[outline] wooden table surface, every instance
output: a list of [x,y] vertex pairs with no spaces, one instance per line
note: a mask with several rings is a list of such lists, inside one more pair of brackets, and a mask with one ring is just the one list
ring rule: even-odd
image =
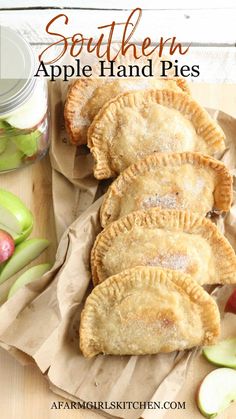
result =
[[[51,410],[50,407],[53,402],[61,399],[49,390],[47,381],[35,366],[30,366],[24,367],[20,365],[7,353],[1,349],[0,354],[0,417],[3,419],[51,419],[58,418],[97,419],[101,416],[90,411],[66,410]],[[56,248],[54,222],[51,195],[51,172],[49,158],[47,157],[42,161],[32,166],[17,172],[6,174],[0,176],[0,187],[6,188],[20,196],[31,209],[35,217],[35,225],[32,237],[47,237],[51,242],[51,247],[40,257],[40,261],[53,260]],[[229,85],[225,84],[218,85],[192,84],[192,90],[193,96],[203,105],[209,107],[218,108],[236,117],[236,85]],[[166,416],[171,419],[175,417],[174,411]]]

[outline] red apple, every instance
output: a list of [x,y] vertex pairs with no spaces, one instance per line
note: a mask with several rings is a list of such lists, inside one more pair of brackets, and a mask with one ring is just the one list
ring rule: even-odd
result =
[[227,303],[226,303],[224,311],[226,312],[230,312],[231,313],[236,314],[236,289],[235,289],[227,301]]
[[11,235],[3,230],[0,230],[0,264],[4,262],[10,258],[14,252],[15,247],[14,240]]

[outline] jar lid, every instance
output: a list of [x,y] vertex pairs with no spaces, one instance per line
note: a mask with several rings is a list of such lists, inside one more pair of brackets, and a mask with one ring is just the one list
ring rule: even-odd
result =
[[24,103],[32,92],[36,81],[33,77],[35,68],[35,60],[33,51],[30,45],[25,41],[23,37],[8,27],[0,26],[0,114],[4,114],[11,111]]

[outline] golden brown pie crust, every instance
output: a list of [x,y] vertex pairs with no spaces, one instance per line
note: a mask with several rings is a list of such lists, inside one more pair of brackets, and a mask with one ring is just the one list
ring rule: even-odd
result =
[[189,276],[177,271],[167,270],[151,267],[136,267],[111,277],[96,287],[88,297],[81,315],[80,334],[80,347],[84,356],[89,358],[101,353],[119,355],[140,355],[186,349],[198,345],[207,345],[215,343],[220,331],[220,317],[217,305],[210,295]]
[[95,89],[101,85],[100,79],[96,78],[94,79],[80,79],[71,84],[68,90],[67,96],[64,109],[64,114],[65,126],[72,144],[78,144],[78,145],[87,143],[87,130],[90,123],[91,122],[86,115],[83,116],[84,120],[81,122],[81,113],[83,113],[83,108],[91,97]]
[[[98,235],[94,244],[91,254],[91,265],[93,281],[95,285],[104,281],[107,277],[118,273],[123,270],[139,265],[145,265],[160,266],[169,269],[175,269],[184,271],[191,274],[192,276],[201,275],[201,269],[205,269],[205,277],[197,278],[201,284],[225,284],[236,283],[236,256],[233,249],[225,237],[220,233],[215,225],[208,219],[188,211],[174,210],[161,210],[154,208],[144,211],[139,211],[133,212],[112,223]],[[143,242],[147,237],[148,232],[158,234],[161,232],[161,238],[154,246],[154,251],[158,258],[152,262],[146,258],[137,261],[137,253],[133,251],[135,243],[139,246],[144,256],[146,251]],[[158,260],[159,255],[163,251],[158,249],[159,245],[162,249],[167,239],[167,246],[170,240],[174,240],[174,235],[178,236],[177,249],[173,243],[170,247],[175,249],[171,262],[164,260],[164,264]],[[104,265],[104,260],[107,256],[108,252],[116,252],[116,258],[114,262],[112,258],[112,271],[108,273],[107,266]],[[186,252],[186,247],[190,246],[189,251],[194,251],[198,248],[196,263],[192,269],[191,263],[195,263],[192,254],[188,252],[188,259],[186,262],[186,255],[180,251]],[[119,243],[120,249],[118,253],[113,241],[120,239]],[[131,266],[130,256],[135,256]],[[167,251],[164,247],[167,257],[171,250]],[[139,238],[137,238],[136,230],[138,230]],[[105,261],[111,263],[111,258]],[[134,231],[135,238],[131,237]],[[174,260],[178,256],[180,260]],[[123,257],[128,260],[119,259]],[[205,251],[208,252],[205,257]],[[211,273],[209,270],[211,265]]]
[[[171,88],[189,93],[190,93],[188,85],[184,79],[176,78],[163,78],[153,77],[155,78],[121,79],[111,79],[107,78],[103,79],[99,78],[84,79],[84,78],[77,80],[69,87],[64,109],[64,114],[65,124],[71,143],[79,145],[87,143],[87,133],[89,126],[97,113],[106,102],[123,92],[132,89],[138,90],[146,86],[149,88]],[[137,86],[135,89],[135,83]]]
[[[167,90],[144,90],[142,91],[130,92],[122,94],[106,103],[94,119],[88,131],[88,145],[95,159],[95,163],[94,174],[96,178],[101,179],[109,178],[118,174],[131,164],[140,159],[153,152],[176,152],[191,151],[202,152],[210,155],[224,150],[225,146],[224,142],[225,136],[221,128],[209,115],[205,110],[186,93]],[[177,135],[172,125],[169,135],[168,143],[163,133],[163,128],[160,132],[160,123],[156,120],[151,122],[152,128],[147,123],[148,119],[157,108],[161,114],[163,120],[163,112],[166,117],[170,118],[170,112],[177,116],[177,122],[173,117],[165,123],[165,130],[169,130],[169,124],[172,120],[175,127],[177,123],[178,131]],[[139,128],[139,134],[143,141],[148,139],[149,148],[143,145],[143,142],[129,143],[129,134],[131,129],[136,130],[139,123],[142,124],[145,120],[144,129],[144,134]],[[179,136],[183,131],[183,123],[187,130],[179,141]],[[135,141],[134,133],[132,133],[132,141]],[[191,141],[189,140],[190,131],[192,136]],[[118,146],[119,153],[115,150]],[[126,114],[129,109],[129,116]]]
[[[195,167],[196,174],[196,178],[201,169],[206,171],[206,174],[212,178],[214,185],[212,192],[214,205],[214,209],[218,211],[228,211],[231,205],[233,192],[232,185],[232,178],[226,166],[221,162],[209,156],[205,156],[198,153],[187,152],[183,153],[154,153],[128,167],[119,176],[110,186],[105,196],[101,207],[100,214],[101,225],[104,227],[121,217],[120,215],[122,203],[127,201],[130,197],[134,188],[134,184],[147,175],[152,177],[152,183],[156,182],[157,186],[160,186],[160,173],[161,169],[166,168],[172,173],[174,179],[176,174],[173,175],[173,169],[176,168],[177,172],[184,165],[188,164]],[[199,202],[199,195],[196,195],[196,199],[190,195],[192,201],[195,206],[194,212],[198,212],[200,215],[204,215],[213,209],[210,205],[205,212],[201,206],[202,202]],[[173,200],[163,199],[163,206],[154,203],[153,207],[158,207],[164,209],[168,209],[168,204],[173,206]],[[181,190],[176,185],[174,192],[179,200],[181,194]],[[140,193],[140,203],[143,192],[140,188],[140,181],[137,188]],[[174,209],[191,209],[186,207],[180,208],[177,203]],[[145,209],[141,207],[137,207],[132,211]],[[182,172],[179,172],[180,180],[182,180]],[[200,189],[199,194],[204,193]]]

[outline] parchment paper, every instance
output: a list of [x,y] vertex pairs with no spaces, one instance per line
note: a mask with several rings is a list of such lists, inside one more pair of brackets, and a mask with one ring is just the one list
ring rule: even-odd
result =
[[[136,419],[141,417],[145,419],[188,417],[191,410],[191,418],[201,417],[194,403],[194,395],[197,383],[192,384],[192,377],[185,382],[185,378],[191,370],[191,365],[195,362],[199,382],[210,369],[197,368],[202,365],[202,357],[198,350],[139,357],[123,357],[99,356],[91,360],[84,359],[79,350],[79,336],[78,332],[80,315],[86,295],[91,291],[89,263],[89,254],[95,238],[99,231],[98,213],[102,198],[96,199],[102,192],[98,187],[98,183],[92,176],[92,160],[85,147],[77,149],[68,143],[64,129],[62,111],[65,94],[64,83],[57,82],[51,86],[51,104],[53,111],[53,119],[51,157],[53,169],[53,198],[58,237],[60,241],[54,267],[42,278],[24,287],[0,308],[0,345],[24,363],[33,360],[47,377],[51,388],[55,392],[73,400],[96,401],[145,401],[184,400],[187,393],[192,399],[191,404],[186,411],[144,410],[104,410],[102,414],[127,419]],[[234,174],[236,163],[235,137],[236,129],[236,120],[221,112],[211,111],[227,135],[227,150],[222,158]],[[218,224],[236,250],[235,235],[236,231],[236,200],[227,217],[218,219]],[[223,314],[222,331],[224,337],[235,334],[236,316]],[[214,295],[222,308],[233,287],[225,286],[215,290]],[[181,399],[177,396],[181,390]]]

